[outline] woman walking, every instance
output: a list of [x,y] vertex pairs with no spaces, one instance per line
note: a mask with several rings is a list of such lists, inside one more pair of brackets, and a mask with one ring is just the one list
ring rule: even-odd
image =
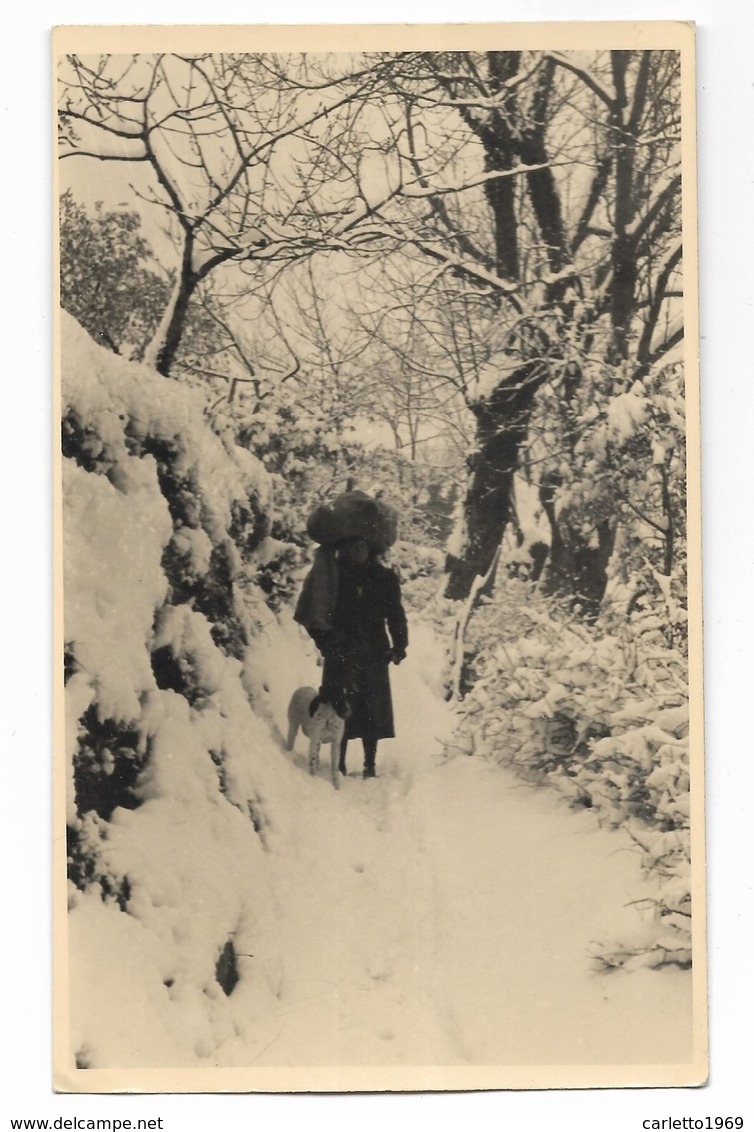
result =
[[296,609],[295,617],[307,630],[323,656],[323,676],[319,699],[333,705],[345,718],[345,728],[340,755],[340,771],[345,775],[347,744],[352,739],[361,739],[364,753],[364,778],[376,777],[376,753],[379,740],[395,736],[389,673],[389,663],[399,664],[405,658],[408,641],[407,625],[397,575],[380,561],[379,546],[365,537],[349,537],[319,548]]

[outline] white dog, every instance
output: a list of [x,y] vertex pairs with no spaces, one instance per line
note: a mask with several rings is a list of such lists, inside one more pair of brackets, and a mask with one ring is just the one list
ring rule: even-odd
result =
[[288,708],[288,723],[287,750],[292,750],[299,727],[309,740],[308,766],[310,774],[316,774],[319,766],[320,746],[329,741],[331,750],[331,778],[334,788],[339,789],[339,767],[340,746],[345,726],[345,719],[339,715],[332,704],[322,702],[314,688],[306,686],[298,689],[293,693]]

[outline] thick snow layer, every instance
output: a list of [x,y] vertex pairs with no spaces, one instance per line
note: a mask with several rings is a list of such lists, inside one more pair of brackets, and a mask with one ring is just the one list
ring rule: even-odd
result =
[[[63,473],[64,509],[64,546],[65,640],[75,641],[78,665],[96,680],[104,715],[133,720],[139,713],[139,694],[155,685],[146,648],[152,629],[154,612],[166,596],[167,584],[159,562],[172,530],[167,505],[155,487],[154,472],[136,460],[129,492],[119,491],[105,476],[88,473],[72,461],[66,461]],[[103,568],[102,547],[108,547],[107,568]],[[137,483],[137,470],[144,482]]]
[[[336,793],[324,772],[313,780],[307,773],[303,738],[288,756],[279,740],[240,712],[229,729],[248,768],[264,759],[268,788],[263,805],[269,827],[263,840],[253,833],[247,818],[213,790],[211,765],[203,764],[188,712],[176,711],[169,738],[185,757],[176,782],[161,782],[158,796],[136,811],[115,813],[106,856],[132,879],[128,915],[90,895],[75,894],[72,944],[77,1046],[95,1066],[194,1065],[630,1064],[690,1060],[690,978],[674,970],[595,975],[590,958],[600,937],[636,930],[635,902],[653,894],[626,837],[599,829],[590,814],[573,814],[545,790],[532,790],[489,761],[444,755],[442,743],[452,729],[453,715],[433,690],[440,650],[427,631],[415,625],[410,658],[393,673],[399,738],[380,745],[378,780],[362,781],[357,742],[349,749],[350,774]],[[294,657],[302,679],[316,682],[316,669],[290,627],[290,638],[271,633],[267,710],[282,728]],[[213,977],[219,942],[228,934],[233,936],[241,981],[227,998]]]
[[271,483],[260,462],[245,450],[234,446],[231,451],[207,426],[204,414],[205,405],[199,392],[157,374],[148,367],[130,362],[101,349],[71,317],[62,313],[61,344],[65,367],[63,382],[63,414],[74,412],[92,433],[91,454],[101,462],[119,491],[131,493],[133,476],[142,485],[148,473],[142,460],[128,459],[128,452],[148,438],[176,446],[175,474],[191,484],[201,484],[200,505],[202,523],[213,537],[223,537],[230,519],[230,504],[254,492],[267,503]]
[[607,433],[610,440],[617,445],[625,443],[635,432],[646,416],[648,403],[641,383],[637,382],[629,391],[619,394],[610,401],[607,408]]
[[[589,814],[574,815],[546,791],[533,791],[495,765],[464,757],[446,758],[441,744],[452,732],[453,715],[432,689],[442,657],[428,630],[415,626],[410,659],[394,673],[398,739],[380,745],[378,781],[362,782],[356,749],[350,756],[354,769],[337,796],[323,777],[312,784],[309,812],[297,835],[298,868],[288,859],[276,860],[286,911],[281,935],[290,1005],[284,1025],[270,1025],[270,1044],[256,1064],[462,1064],[635,1063],[662,1060],[683,1062],[690,1054],[689,975],[673,971],[598,976],[592,972],[590,956],[600,936],[635,928],[637,913],[631,902],[649,894],[627,837],[599,830]],[[303,744],[293,761],[305,781]]]

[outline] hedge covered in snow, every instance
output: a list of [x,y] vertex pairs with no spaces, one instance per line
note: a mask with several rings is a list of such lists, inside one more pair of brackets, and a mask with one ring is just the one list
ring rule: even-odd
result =
[[[220,439],[206,426],[202,399],[154,371],[106,352],[64,315],[62,345],[64,629],[72,1051],[79,1066],[115,1064],[196,1064],[222,1046],[231,1062],[262,1002],[275,1003],[280,974],[271,951],[249,959],[260,936],[273,934],[273,901],[261,857],[270,834],[267,798],[280,771],[270,747],[268,726],[252,708],[250,644],[266,611],[260,592],[243,583],[262,552],[268,528],[268,476],[250,452]],[[247,975],[235,994],[230,994],[244,969]]]
[[628,616],[607,613],[593,626],[538,593],[529,582],[508,578],[492,599],[484,599],[467,627],[464,642],[466,694],[462,700],[456,741],[462,751],[510,766],[526,781],[554,786],[573,806],[591,809],[603,824],[625,827],[642,856],[644,867],[662,878],[661,900],[632,940],[604,944],[597,961],[603,966],[690,965],[690,942],[689,727],[687,657],[677,642],[684,634],[670,631],[669,621],[683,617],[681,608],[665,606],[665,616],[641,605]]

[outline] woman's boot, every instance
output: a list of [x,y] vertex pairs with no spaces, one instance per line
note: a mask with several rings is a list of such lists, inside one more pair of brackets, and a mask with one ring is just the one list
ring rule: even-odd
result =
[[373,740],[363,739],[363,744],[365,760],[364,763],[363,778],[369,778],[376,777],[375,761],[376,759],[377,741]]

